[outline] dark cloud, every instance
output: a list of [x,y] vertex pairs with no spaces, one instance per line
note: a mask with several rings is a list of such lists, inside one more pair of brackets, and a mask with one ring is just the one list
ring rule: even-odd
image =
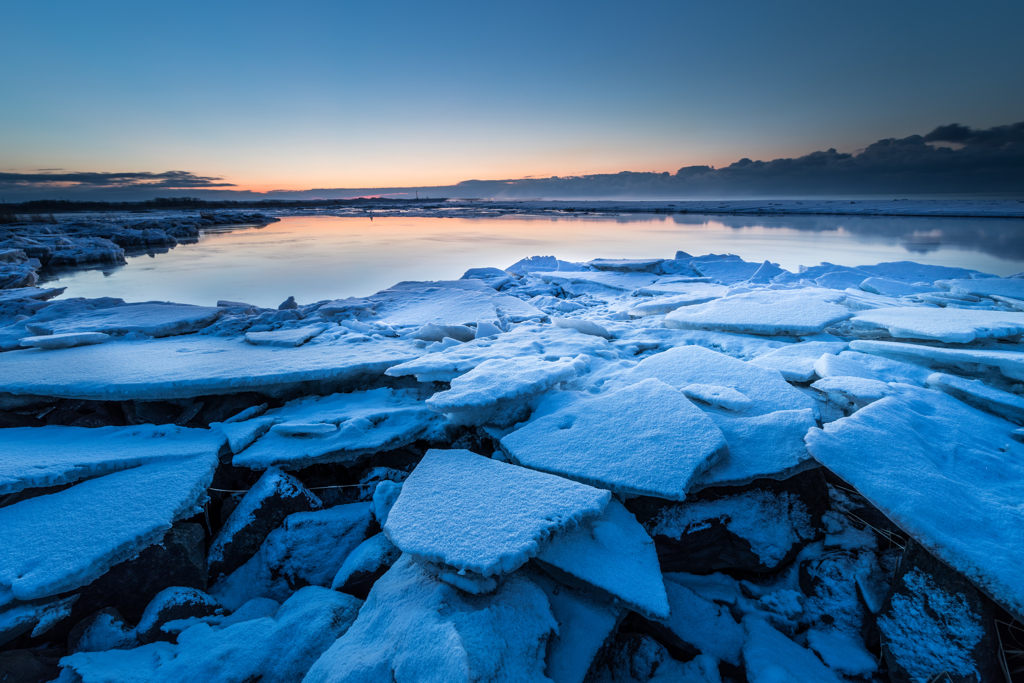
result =
[[1000,148],[1007,145],[1024,143],[1024,121],[1016,124],[995,127],[984,130],[977,130],[958,124],[952,124],[938,127],[923,137],[925,142],[947,142],[996,148]]
[[31,187],[87,187],[94,188],[137,187],[141,186],[150,189],[173,189],[234,187],[233,183],[219,182],[223,178],[199,176],[186,171],[170,171],[161,173],[139,172],[113,173],[85,172],[70,172],[60,173],[52,172],[60,169],[43,169],[44,172],[30,173],[0,173],[0,186]]

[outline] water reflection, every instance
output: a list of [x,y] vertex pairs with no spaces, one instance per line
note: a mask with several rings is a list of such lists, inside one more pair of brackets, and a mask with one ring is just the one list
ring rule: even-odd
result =
[[50,286],[68,286],[67,296],[115,296],[131,301],[166,300],[211,305],[221,298],[274,307],[291,294],[302,302],[373,293],[402,280],[457,279],[467,268],[485,266],[506,267],[526,256],[549,253],[569,261],[609,258],[671,257],[678,249],[692,254],[733,253],[752,261],[771,260],[790,270],[824,261],[852,265],[901,260],[965,267],[1006,276],[1024,269],[1024,222],[1018,220],[820,216],[759,217],[741,216],[647,215],[610,217],[394,218],[290,217],[262,228],[208,231],[193,245],[180,245],[172,250],[151,249],[129,255],[127,265],[49,274]]

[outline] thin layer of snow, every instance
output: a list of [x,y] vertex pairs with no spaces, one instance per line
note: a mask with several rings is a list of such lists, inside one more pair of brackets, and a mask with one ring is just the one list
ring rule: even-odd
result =
[[1019,567],[1024,565],[1024,515],[1019,504],[1024,494],[1024,445],[1012,439],[1014,425],[970,407],[943,393],[902,385],[899,392],[871,404],[848,417],[807,433],[807,446],[816,459],[853,486],[891,520],[940,559],[955,569],[1017,615],[1024,614],[1024,593],[1019,580]]
[[556,474],[621,493],[653,496],[682,501],[692,481],[720,457],[725,447],[725,438],[709,417],[676,390],[658,380],[647,379],[596,396],[574,392],[557,393],[544,401],[530,422],[501,439],[501,447],[517,462],[535,469]]
[[172,425],[146,425],[139,426],[90,428],[57,426],[5,429],[2,436],[3,455],[0,459],[0,496],[28,488],[57,486],[88,478],[93,478],[149,463],[201,455],[216,455],[226,439],[215,430],[188,429]]
[[0,509],[0,590],[9,589],[17,599],[30,600],[72,590],[90,582],[118,563],[133,557],[146,547],[160,540],[173,522],[200,512],[218,462],[216,451],[191,456],[153,462],[85,481],[53,494],[28,499]]
[[272,466],[295,469],[319,462],[338,462],[351,461],[368,454],[400,447],[421,438],[437,438],[443,430],[444,419],[426,406],[416,391],[382,388],[369,391],[297,399],[280,408],[269,410],[259,420],[275,420],[274,426],[251,446],[234,456],[234,466],[262,469]]
[[893,338],[936,340],[948,343],[969,343],[977,339],[1013,337],[1024,333],[1024,312],[1010,312],[954,308],[899,307],[858,312],[852,319],[851,324],[855,330],[870,330],[885,328]]
[[426,683],[467,683],[486,680],[495,683],[551,683],[545,672],[546,643],[558,627],[544,591],[520,572],[510,575],[490,596],[470,596],[432,577],[406,554],[372,588],[353,626],[324,653],[307,674],[304,683],[377,683],[390,680]]
[[402,491],[384,523],[384,532],[400,550],[422,562],[443,563],[462,572],[469,571],[486,576],[512,572],[538,553],[542,541],[556,531],[574,527],[583,521],[601,514],[611,498],[608,492],[561,478],[489,459],[464,450],[430,450],[402,486]]
[[765,335],[810,335],[822,332],[827,326],[847,319],[853,314],[850,309],[837,303],[843,300],[844,294],[830,290],[812,289],[762,290],[727,297],[706,303],[679,309],[665,316],[663,324],[667,327]]
[[537,556],[537,561],[572,576],[617,598],[631,609],[651,618],[666,618],[669,614],[669,605],[654,544],[649,535],[630,512],[618,502],[613,500],[608,505],[603,515],[576,529],[556,532],[548,543],[542,546]]

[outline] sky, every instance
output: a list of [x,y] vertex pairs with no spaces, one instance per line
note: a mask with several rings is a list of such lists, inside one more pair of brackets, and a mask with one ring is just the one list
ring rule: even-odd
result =
[[253,191],[446,185],[470,179],[522,178],[643,171],[672,172],[690,165],[726,166],[742,158],[768,160],[835,148],[840,153],[856,152],[881,139],[910,137],[953,122],[981,129],[1024,121],[1024,2],[999,2],[597,2],[185,2],[165,3],[53,0],[5,4],[0,52],[0,173],[58,172],[151,173],[181,171]]

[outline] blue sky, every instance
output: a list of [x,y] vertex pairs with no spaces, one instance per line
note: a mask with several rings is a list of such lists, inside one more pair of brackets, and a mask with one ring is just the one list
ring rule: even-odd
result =
[[1024,120],[1024,3],[1018,2],[705,2],[526,2],[512,3],[334,2],[56,2],[7,3],[0,52],[0,171],[189,171],[257,190],[445,184],[472,178],[509,178],[621,171],[671,171],[692,164],[726,165],[742,157],[769,159],[830,148],[853,152],[881,138],[902,137],[954,122],[982,128]]

